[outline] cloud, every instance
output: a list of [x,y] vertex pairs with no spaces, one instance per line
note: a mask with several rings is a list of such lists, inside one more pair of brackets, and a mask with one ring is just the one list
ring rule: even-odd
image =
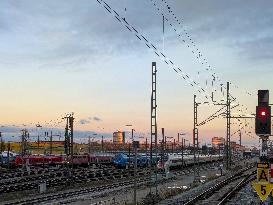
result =
[[98,117],[93,117],[93,120],[96,121],[103,121]]
[[82,119],[78,122],[83,125],[91,123],[92,122],[86,119]]
[[91,123],[91,121],[95,121],[98,122],[102,121],[102,119],[96,116],[93,117],[91,116],[89,117],[88,118],[79,120],[79,124],[83,125]]

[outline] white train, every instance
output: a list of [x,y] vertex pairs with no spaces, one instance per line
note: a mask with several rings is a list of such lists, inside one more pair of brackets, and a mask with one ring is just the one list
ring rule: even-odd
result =
[[[182,166],[182,154],[180,153],[176,153],[172,154],[169,154],[163,158],[165,159],[163,160],[159,160],[157,167],[160,169],[164,169],[166,168],[168,169]],[[199,164],[201,164],[209,162],[221,160],[223,159],[223,155],[201,155],[200,153],[199,158]],[[183,165],[184,167],[189,166],[194,164],[194,155],[183,155]],[[198,157],[198,155],[196,155],[196,160]]]

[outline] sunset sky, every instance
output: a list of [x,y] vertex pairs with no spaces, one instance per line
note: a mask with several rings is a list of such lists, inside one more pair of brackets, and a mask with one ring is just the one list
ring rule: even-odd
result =
[[[158,132],[160,137],[162,126],[166,131],[166,135],[176,137],[178,132],[187,133],[186,138],[192,140],[193,116],[193,95],[196,94],[198,102],[208,101],[173,70],[121,23],[100,4],[94,0],[39,0],[12,0],[10,1],[0,1],[0,114],[0,132],[5,136],[19,136],[21,127],[26,127],[32,130],[32,134],[36,136],[35,124],[40,123],[45,129],[54,127],[64,131],[64,123],[57,124],[66,113],[74,112],[75,120],[75,131],[83,138],[95,131],[109,137],[116,130],[131,130],[126,124],[132,124],[137,136],[149,137],[150,125],[151,62],[157,62],[157,75]],[[223,97],[220,87],[221,82],[225,87],[227,81],[231,82],[231,93],[242,106],[243,113],[249,115],[255,112],[257,89],[266,89],[273,90],[273,2],[269,0],[262,1],[254,0],[243,1],[233,0],[229,1],[209,0],[195,1],[167,0],[168,6],[162,1],[138,0],[104,0],[107,4],[151,42],[173,62],[210,95],[212,90],[216,88],[215,99],[219,102]],[[218,118],[199,128],[199,134],[202,142],[210,142],[212,136],[225,137],[226,129],[225,119]],[[246,129],[247,135],[243,133],[243,143],[249,145],[259,143],[254,131],[254,120],[246,120],[250,124]],[[201,106],[198,111],[199,123],[221,107],[210,104]],[[165,21],[164,47],[163,51],[162,13],[172,22],[172,27]],[[198,48],[207,63],[203,64],[192,51]],[[238,130],[238,121],[233,118],[232,132]],[[218,82],[211,86],[212,76],[215,71]],[[238,142],[238,135],[233,135],[232,140]],[[238,109],[234,109],[232,115],[238,115]],[[181,24],[175,24],[174,15]],[[205,70],[209,64],[212,71]],[[174,14],[170,13],[167,7],[170,7]],[[172,29],[175,28],[180,37]]]

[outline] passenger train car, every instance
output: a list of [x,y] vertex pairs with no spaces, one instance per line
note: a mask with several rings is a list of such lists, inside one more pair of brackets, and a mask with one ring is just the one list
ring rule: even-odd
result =
[[[15,166],[20,167],[24,165],[35,166],[39,166],[43,165],[50,166],[64,165],[69,166],[72,164],[72,160],[71,156],[61,155],[27,155],[23,156],[16,156],[15,161]],[[113,155],[108,154],[92,155],[86,154],[82,154],[84,155],[74,155],[73,158],[73,165],[78,166],[86,166],[90,164],[107,164],[112,163]]]
[[0,155],[0,164],[3,166],[8,166],[8,162],[9,163],[11,167],[15,165],[15,161],[17,154],[13,152],[4,151],[4,153],[3,151]]
[[[167,157],[166,155],[164,160],[159,160],[157,167],[160,169],[168,168],[171,169],[182,166],[182,154],[176,153],[172,154],[168,154]],[[199,155],[199,164],[203,164],[209,162],[221,160],[223,159],[223,155]],[[183,167],[185,167],[190,166],[194,164],[194,156],[192,155],[183,155]],[[198,158],[198,156],[195,157]]]

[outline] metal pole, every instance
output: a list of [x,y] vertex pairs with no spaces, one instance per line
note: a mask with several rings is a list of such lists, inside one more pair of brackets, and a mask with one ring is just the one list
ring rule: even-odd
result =
[[262,162],[266,162],[268,161],[267,157],[268,153],[267,154],[268,150],[268,146],[267,143],[269,136],[260,136],[260,137],[262,140],[262,147],[260,153],[260,161]]
[[128,165],[129,170],[130,168],[131,157],[130,154],[131,156],[130,149],[130,141],[129,143],[129,152]]
[[241,141],[242,143],[241,139],[242,141],[241,136],[241,129],[239,133],[239,138],[240,148],[241,150]]
[[8,142],[8,155],[7,153],[8,157],[7,155],[8,165],[8,170],[10,167],[10,142]]
[[102,153],[104,149],[104,137],[102,135],[101,145]]
[[[134,154],[135,152],[134,161],[134,204],[136,205],[137,203],[136,195],[137,185],[136,181],[137,175],[136,177],[137,173],[136,175],[137,169],[137,147],[134,143]],[[132,130],[132,135],[133,133],[133,128]]]
[[0,131],[0,141],[1,139],[0,144],[1,142],[0,147],[0,154],[2,154],[3,150],[3,146],[2,133]]
[[219,160],[220,158],[220,143],[218,144],[219,154]]
[[181,168],[185,167],[184,166],[184,139],[182,137],[182,164]]
[[[186,139],[184,139],[183,144],[183,151],[186,150]],[[184,156],[184,153],[183,154]],[[186,153],[185,152],[185,154],[186,154]]]
[[38,135],[38,151],[40,147],[40,142],[39,133]]
[[[153,144],[154,142],[155,160],[156,164],[157,162],[157,112],[156,93],[156,72],[157,74],[156,62],[152,62],[152,84],[151,103],[151,135],[150,162],[150,179],[151,183],[150,190],[150,194],[152,194],[152,171],[153,153]],[[155,179],[156,195],[158,194],[157,185],[157,164],[155,167]]]
[[166,154],[168,154],[167,143],[167,137],[165,135],[165,142],[164,140],[165,145],[164,143],[165,149]]
[[74,142],[73,137],[73,125],[74,119],[73,115],[74,114],[70,115],[69,119],[70,123],[71,138],[71,153],[72,167],[72,171],[73,173],[74,163],[74,151],[73,146]]
[[3,145],[2,134],[0,131],[0,138],[1,142],[0,147],[1,161],[1,167],[3,164],[3,158],[2,154],[3,150]]
[[[174,142],[170,144],[173,146],[171,146],[172,148],[172,153],[174,153]],[[174,138],[174,140],[175,140],[175,139]]]
[[196,181],[199,176],[199,152],[198,155],[198,167],[196,167],[196,161],[197,163],[196,154],[196,148],[198,152],[199,143],[198,140],[198,136],[197,119],[197,109],[198,105],[196,101],[196,95],[194,95],[194,120],[193,137],[193,144],[194,148],[193,146],[194,158],[194,180]]
[[230,169],[231,161],[231,155],[230,138],[230,105],[229,88],[229,82],[227,82],[227,100],[226,104],[227,108],[226,113],[227,123],[226,121],[227,125],[227,129],[226,134],[227,134],[226,139],[227,143],[226,144],[226,165],[227,169]]
[[165,157],[164,154],[165,156],[164,151],[165,146],[164,142],[165,144],[164,139],[164,128],[162,128],[162,135],[161,150],[161,163],[163,166],[163,170],[165,168],[164,163]]
[[134,129],[132,127],[131,134],[132,144],[135,145],[133,144],[134,140],[134,136],[133,138],[134,133]]
[[90,164],[91,152],[91,148],[90,139],[90,135],[88,138],[88,149],[89,157],[88,158],[89,166],[90,168]]
[[52,141],[53,135],[52,137],[52,132],[51,130],[50,141],[50,154],[52,154]]
[[148,166],[148,142],[146,137],[145,146],[146,160],[146,166]]

